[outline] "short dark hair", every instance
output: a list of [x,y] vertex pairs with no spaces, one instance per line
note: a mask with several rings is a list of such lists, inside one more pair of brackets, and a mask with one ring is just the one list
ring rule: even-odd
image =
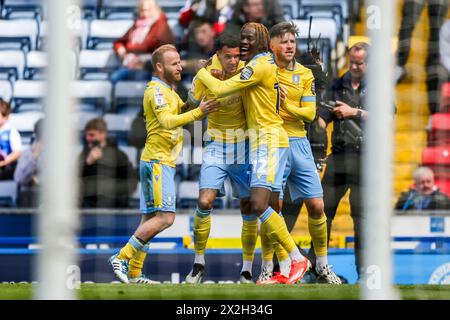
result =
[[233,48],[240,47],[240,37],[237,35],[228,32],[225,32],[221,33],[217,40],[217,49],[219,50],[226,46],[226,47]]
[[196,19],[191,22],[190,29],[193,30],[205,24],[207,24],[211,26],[212,29],[213,27],[213,23],[209,19],[202,17],[197,17]]
[[9,103],[0,98],[0,114],[4,117],[8,117],[11,112],[11,108]]
[[156,70],[156,64],[158,63],[162,63],[164,54],[169,51],[173,51],[178,52],[175,46],[170,44],[164,44],[166,45],[162,45],[155,50],[152,54],[151,62],[154,70]]
[[290,33],[296,37],[299,35],[299,28],[294,24],[296,23],[284,21],[286,22],[281,22],[273,26],[270,30],[270,38],[280,37],[287,33]]
[[85,127],[85,132],[92,130],[96,130],[102,132],[107,132],[107,125],[104,119],[102,118],[94,118],[87,122],[86,126]]

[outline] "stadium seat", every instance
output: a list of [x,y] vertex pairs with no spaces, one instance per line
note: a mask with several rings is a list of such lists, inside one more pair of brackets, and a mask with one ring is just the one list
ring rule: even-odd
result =
[[321,7],[325,9],[331,7],[329,6],[335,7],[339,7],[339,10],[345,20],[347,20],[349,16],[349,11],[348,0],[300,0],[300,8],[301,14],[304,14],[304,8],[308,8],[310,6],[314,6],[319,9]]
[[146,82],[134,81],[121,81],[117,82],[114,88],[113,99],[113,110],[114,112],[130,114],[135,115],[142,108],[142,104],[144,92],[146,88],[147,84]]
[[4,181],[0,181],[0,207],[15,207],[16,203],[17,193],[18,188],[17,183],[13,180],[6,180]]
[[445,82],[447,83],[443,83],[441,87],[440,106],[440,112],[450,113],[450,82]]
[[47,55],[44,51],[32,51],[27,53],[26,58],[26,65],[24,73],[24,79],[30,80],[33,79],[35,80],[43,78],[43,75],[48,64]]
[[186,1],[176,0],[166,0],[160,2],[160,5],[162,9],[165,13],[169,21],[174,21],[178,22],[178,20],[180,13],[181,9],[185,6]]
[[14,83],[14,87],[13,92],[14,92],[13,101],[13,108],[14,112],[35,111],[42,111],[42,100],[46,94],[46,85],[44,81],[26,80],[19,80]]
[[34,132],[34,128],[35,124],[39,119],[44,118],[44,113],[39,111],[29,111],[31,112],[13,113],[10,115],[9,120],[11,126],[19,131],[21,136],[22,142],[26,145],[30,144]]
[[298,19],[299,17],[299,0],[280,0],[280,4],[283,10],[284,15],[286,19],[287,20]]
[[134,19],[136,10],[138,5],[138,0],[107,0],[109,1],[104,1],[102,6],[100,10],[100,17],[103,19]]
[[12,86],[10,81],[2,80],[0,80],[0,98],[4,100],[5,101],[10,102],[11,99],[13,95]]
[[38,22],[33,19],[19,19],[15,20],[0,20],[0,49],[18,49],[26,51],[29,51],[36,48],[36,44],[38,35]]
[[435,175],[435,184],[439,187],[440,191],[444,193],[448,196],[450,197],[450,178],[446,178],[446,177],[441,178],[438,173],[438,175]]
[[436,113],[431,116],[429,136],[428,139],[430,145],[450,145],[450,113]]
[[182,209],[196,208],[198,200],[199,196],[199,185],[198,181],[182,181],[179,185],[179,191],[178,195],[179,201],[179,207]]
[[[80,134],[83,135],[81,132],[84,131],[87,122],[95,118],[101,117],[102,116],[101,112],[97,110],[98,111],[78,111],[74,113],[74,118],[76,122],[75,125]],[[82,110],[82,106],[77,109]]]
[[119,144],[125,143],[126,145],[128,135],[128,131],[130,130],[133,119],[130,115],[122,114],[108,113],[103,116],[103,118],[107,124],[109,134],[114,137],[118,140]]
[[81,50],[79,57],[80,79],[98,79],[109,79],[110,74],[118,68],[119,62],[113,51],[109,50]]
[[440,165],[449,166],[450,169],[450,146],[435,146],[433,147],[429,147],[425,148],[423,152],[422,163],[425,165]]
[[0,74],[4,75],[6,79],[10,80],[11,79],[18,80],[16,79],[22,78],[23,73],[25,64],[25,57],[23,51],[19,50],[0,50]]
[[7,19],[30,18],[37,19],[41,19],[44,15],[44,1],[40,0],[6,0],[4,4],[3,18]]
[[71,90],[73,97],[79,99],[79,101],[82,106],[81,111],[96,111],[105,112],[109,110],[111,102],[112,84],[108,81],[84,81],[81,80],[77,81],[73,81],[71,85]]
[[90,24],[89,28],[89,32],[87,42],[87,49],[111,49],[114,41],[123,36],[132,25],[133,25],[134,21],[132,20],[93,20]]
[[125,153],[130,161],[134,168],[138,168],[138,151],[135,147],[131,146],[119,145],[119,149]]
[[[323,39],[329,39],[331,43],[332,48],[335,48],[336,44],[336,40],[338,32],[336,21],[330,18],[317,18],[319,19],[314,19],[312,24],[311,31],[311,37],[316,40],[319,36]],[[307,39],[308,37],[309,23],[309,19],[298,19],[293,21],[302,32],[300,32],[299,37],[301,39]]]
[[81,9],[83,12],[83,17],[86,19],[98,18],[99,16],[99,6],[98,8],[99,1],[97,0],[83,0],[79,1],[80,5],[81,5]]
[[[80,25],[74,25],[72,29],[70,29],[74,31],[73,35],[76,39],[73,45],[73,49],[76,51],[86,48],[89,28],[89,20],[83,19],[85,20],[80,20]],[[37,46],[37,50],[45,51],[48,34],[48,21],[44,20],[40,24],[38,40]]]

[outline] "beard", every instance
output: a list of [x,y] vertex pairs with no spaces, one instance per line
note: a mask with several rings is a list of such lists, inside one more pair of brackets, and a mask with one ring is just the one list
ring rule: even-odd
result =
[[164,70],[164,76],[165,78],[169,83],[174,85],[179,83],[181,79],[177,79],[172,73],[166,70]]

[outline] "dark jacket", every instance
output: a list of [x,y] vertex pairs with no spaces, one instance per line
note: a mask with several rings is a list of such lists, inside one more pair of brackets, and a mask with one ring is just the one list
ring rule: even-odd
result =
[[84,148],[79,157],[79,163],[81,182],[81,188],[80,192],[81,202],[81,206],[85,208],[100,208],[127,207],[129,198],[135,190],[138,182],[137,175],[125,153],[118,149],[117,145],[113,144],[108,144],[103,150],[103,156],[95,163],[91,165],[86,165],[86,159],[89,153],[89,148]]
[[413,187],[409,190],[401,194],[395,206],[395,209],[403,211],[410,210],[441,210],[450,209],[450,200],[446,194],[442,193],[438,188],[434,191],[428,196],[420,196],[417,191]]

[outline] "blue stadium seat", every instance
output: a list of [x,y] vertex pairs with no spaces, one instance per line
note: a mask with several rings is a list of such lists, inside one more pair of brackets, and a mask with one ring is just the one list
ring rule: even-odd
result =
[[15,207],[16,205],[17,193],[18,188],[17,183],[13,180],[6,180],[4,181],[0,181],[0,207]]
[[31,141],[34,131],[34,125],[39,119],[44,118],[44,113],[39,111],[29,111],[31,112],[12,113],[9,118],[9,121],[12,127],[13,127],[19,131],[22,139],[22,142],[26,145],[30,145]]
[[[76,51],[86,48],[89,28],[89,20],[84,19],[80,20],[80,24],[74,25],[72,29],[73,33],[75,40],[73,44],[73,49]],[[45,51],[47,46],[48,28],[48,22],[49,21],[45,20],[39,23],[39,31],[36,48],[38,50]]]
[[143,97],[144,93],[147,83],[139,81],[120,81],[116,83],[114,88],[113,99],[113,104],[112,108],[113,112],[124,114],[131,114],[135,116],[142,108]]
[[87,49],[111,49],[114,41],[123,36],[133,24],[135,22],[132,20],[92,20],[89,26],[89,31],[87,41]]
[[82,106],[81,111],[87,111],[94,112],[98,111],[103,113],[109,110],[111,102],[112,84],[108,81],[96,81],[98,80],[86,81],[79,80],[77,81],[73,81],[71,85],[71,90],[73,97],[79,99],[79,105]]
[[110,74],[114,71],[119,67],[119,62],[113,51],[109,50],[81,50],[79,57],[80,79],[90,80],[94,79],[101,80],[109,79]]
[[44,15],[44,0],[7,0],[4,2],[2,18],[7,19],[28,18],[37,19],[42,19]]
[[19,80],[14,83],[13,92],[14,92],[13,101],[13,108],[14,112],[37,111],[42,111],[42,99],[45,98],[46,92],[46,85],[44,81],[24,80]]
[[4,100],[5,101],[10,102],[11,99],[13,95],[12,85],[10,81],[4,80],[0,80],[0,98]]
[[100,10],[100,18],[105,19],[134,19],[138,4],[139,0],[107,0],[109,1],[104,1]]
[[29,51],[26,56],[26,66],[24,72],[24,79],[29,80],[39,80],[43,79],[43,74],[45,73],[45,69],[48,65],[47,55],[46,52],[40,51]]
[[133,119],[132,115],[120,114],[110,113],[106,113],[103,118],[107,124],[109,134],[117,139],[119,144],[126,144],[129,130],[130,130]]
[[38,24],[37,20],[31,19],[18,19],[16,20],[0,20],[0,49],[17,49],[26,51],[30,51],[36,47],[38,35]]
[[25,59],[24,52],[20,50],[0,50],[0,77],[10,80],[16,80],[22,77],[25,65]]

